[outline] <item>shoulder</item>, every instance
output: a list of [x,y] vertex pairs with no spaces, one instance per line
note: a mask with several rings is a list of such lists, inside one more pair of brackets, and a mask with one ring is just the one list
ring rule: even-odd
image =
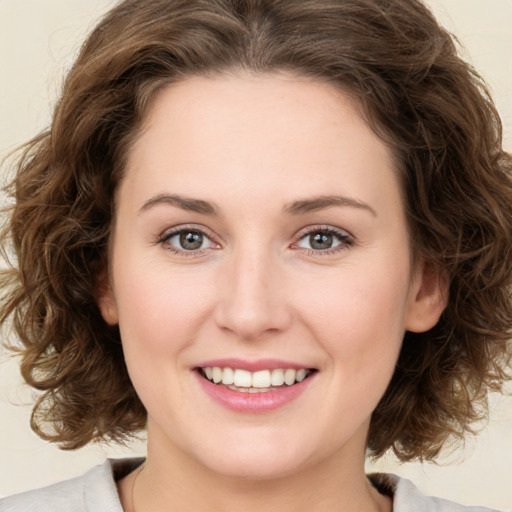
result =
[[417,487],[410,481],[404,478],[389,474],[370,474],[369,478],[373,485],[381,492],[388,495],[393,496],[393,512],[408,512],[413,509],[416,512],[500,512],[496,510],[478,506],[465,506],[445,499],[423,495]]
[[124,473],[141,463],[141,459],[127,459],[119,461],[108,460],[90,470],[82,476],[54,484],[46,487],[25,492],[0,499],[0,512],[123,512],[118,496],[114,474],[118,470]]

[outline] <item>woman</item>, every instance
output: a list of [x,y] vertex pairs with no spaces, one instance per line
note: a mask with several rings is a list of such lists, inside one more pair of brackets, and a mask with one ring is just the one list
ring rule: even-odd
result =
[[43,392],[33,411],[33,427],[39,435],[72,450],[95,440],[121,441],[147,427],[148,451],[146,461],[109,462],[76,480],[3,500],[1,510],[84,510],[127,511],[264,509],[269,510],[463,510],[460,506],[422,496],[409,482],[385,475],[364,476],[365,453],[378,457],[391,447],[401,460],[434,459],[448,440],[462,437],[481,416],[487,390],[500,390],[510,361],[512,204],[511,159],[501,148],[500,120],[477,75],[457,57],[453,41],[421,3],[409,0],[299,1],[127,0],[113,9],[90,35],[68,77],[50,129],[26,147],[13,188],[15,201],[6,230],[18,259],[7,274],[1,319],[11,319],[22,344],[22,372],[27,382]]

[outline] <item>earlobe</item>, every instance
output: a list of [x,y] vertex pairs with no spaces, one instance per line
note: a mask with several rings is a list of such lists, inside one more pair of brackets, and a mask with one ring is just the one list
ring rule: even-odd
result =
[[449,280],[447,274],[434,268],[427,263],[422,262],[418,264],[418,269],[412,286],[409,307],[405,325],[406,330],[419,333],[427,331],[436,325],[448,302],[449,288]]
[[101,284],[98,286],[97,301],[101,314],[106,323],[113,326],[118,324],[118,313],[113,291],[106,275],[101,281]]

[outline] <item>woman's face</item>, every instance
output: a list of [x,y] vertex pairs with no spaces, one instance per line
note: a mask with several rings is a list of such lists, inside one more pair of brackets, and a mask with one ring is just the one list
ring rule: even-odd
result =
[[103,316],[110,323],[119,323],[128,368],[135,387],[148,412],[149,456],[180,458],[222,474],[250,478],[270,478],[345,459],[362,465],[370,417],[393,374],[405,329],[426,330],[436,322],[442,308],[436,294],[438,289],[419,264],[412,270],[406,222],[396,170],[389,150],[366,125],[349,97],[332,86],[285,74],[191,78],[161,91],[152,104],[143,130],[130,152],[125,176],[117,192],[117,216],[112,243],[110,287],[99,300]]

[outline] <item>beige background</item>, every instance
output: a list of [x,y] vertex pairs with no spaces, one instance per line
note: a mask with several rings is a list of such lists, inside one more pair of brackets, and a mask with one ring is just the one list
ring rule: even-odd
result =
[[[116,2],[110,0],[0,0],[0,157],[39,131],[49,120],[49,111],[56,98],[61,80],[85,35],[99,16]],[[454,452],[441,461],[439,466],[414,464],[399,466],[390,456],[372,467],[395,472],[413,479],[424,492],[443,496],[469,504],[485,504],[506,510],[512,510],[512,398],[491,397],[492,410],[489,423],[477,440],[468,440],[464,449]],[[126,448],[91,447],[72,453],[62,452],[37,438],[29,429],[30,393],[20,382],[15,362],[3,354],[0,363],[0,496],[77,475],[106,456],[144,453],[143,441]],[[485,76],[493,91],[505,125],[505,146],[512,152],[512,0],[428,0],[430,4],[443,23],[458,36],[465,49],[463,53]],[[2,181],[8,169],[4,165]]]

